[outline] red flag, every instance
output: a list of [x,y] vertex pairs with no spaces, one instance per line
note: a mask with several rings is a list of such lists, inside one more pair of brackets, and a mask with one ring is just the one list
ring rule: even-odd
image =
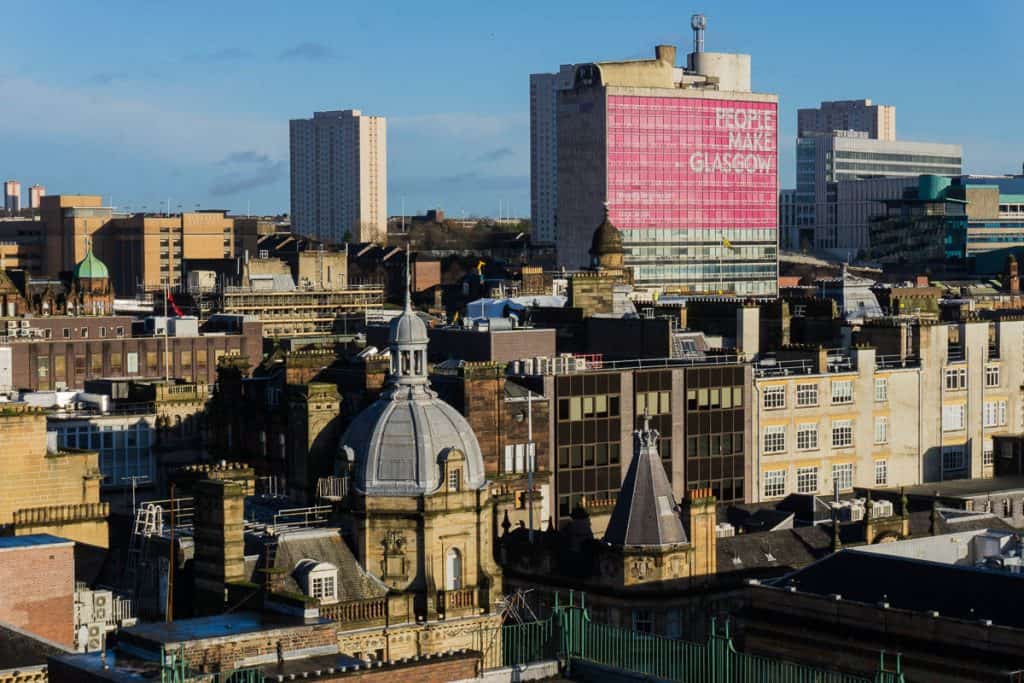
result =
[[167,301],[170,306],[173,310],[176,317],[184,317],[184,314],[175,302],[172,295],[168,289],[167,294]]

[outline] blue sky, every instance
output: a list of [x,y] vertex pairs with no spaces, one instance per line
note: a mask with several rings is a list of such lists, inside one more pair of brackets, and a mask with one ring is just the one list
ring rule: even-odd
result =
[[97,193],[136,210],[164,205],[272,212],[288,210],[288,119],[327,109],[355,108],[389,118],[389,213],[440,206],[451,214],[496,214],[500,201],[519,216],[529,213],[528,74],[571,62],[647,57],[659,41],[690,49],[689,14],[702,10],[708,17],[706,50],[752,53],[754,89],[780,94],[781,182],[792,185],[796,109],[826,99],[868,98],[896,106],[899,138],[962,143],[967,172],[1019,172],[1024,156],[1020,124],[1024,103],[1024,43],[1018,40],[1024,9],[1020,0],[987,0],[982,3],[906,0],[848,2],[711,2],[690,6],[676,2],[455,2],[333,1],[273,2],[120,0],[43,2],[11,4],[0,27],[0,175],[47,186],[49,193]]

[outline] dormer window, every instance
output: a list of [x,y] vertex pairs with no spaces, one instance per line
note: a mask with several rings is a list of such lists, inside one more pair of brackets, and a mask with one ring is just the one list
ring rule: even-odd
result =
[[319,600],[321,604],[331,604],[337,602],[338,598],[337,592],[338,570],[332,563],[321,562],[311,559],[303,559],[298,562],[293,572],[293,576],[306,595]]

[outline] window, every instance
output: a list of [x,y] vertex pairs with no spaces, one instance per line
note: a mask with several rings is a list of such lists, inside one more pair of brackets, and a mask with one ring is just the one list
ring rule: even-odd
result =
[[84,327],[80,328],[80,336],[83,338],[88,338],[89,336],[89,330],[87,327]]
[[842,380],[838,381],[833,381],[831,385],[832,395],[832,404],[847,404],[853,402],[853,384],[852,380]]
[[817,493],[818,489],[818,467],[799,467],[797,470],[797,492],[805,494]]
[[766,409],[776,409],[785,407],[786,390],[786,386],[771,386],[765,388],[763,398],[763,407]]
[[818,403],[818,384],[797,384],[796,393],[796,402],[798,407],[816,406]]
[[766,427],[763,434],[763,452],[767,454],[785,451],[785,435],[786,429],[784,425]]
[[785,495],[785,484],[786,470],[773,470],[765,472],[764,489],[764,497],[778,497]]
[[817,423],[804,423],[797,426],[797,448],[800,450],[812,450],[818,448],[818,427]]
[[1000,384],[1000,366],[996,365],[988,365],[985,370],[985,386],[990,388],[993,387],[998,387]]
[[989,466],[993,465],[994,459],[994,448],[992,440],[985,440],[983,443],[983,466]]
[[845,447],[849,447],[853,445],[853,424],[852,420],[836,420],[831,423],[831,444],[833,448]]
[[457,468],[453,468],[448,473],[447,482],[449,491],[456,492],[460,490],[461,476],[461,470]]
[[459,550],[455,548],[449,548],[446,553],[444,585],[446,591],[458,590],[462,588],[462,567],[461,554]]
[[71,337],[71,332],[70,328],[63,328],[62,333],[63,338],[67,339]]
[[832,478],[834,483],[840,490],[853,488],[853,463],[845,463],[843,464],[832,464]]
[[535,444],[530,443],[528,444],[510,444],[505,446],[504,472],[509,473],[522,473],[527,472],[535,467]]
[[965,469],[966,465],[966,459],[963,447],[958,446],[956,447],[947,447],[943,450],[942,461],[943,471],[956,471]]
[[948,391],[965,389],[967,385],[967,370],[963,367],[957,367],[955,368],[950,368],[945,371],[945,389]]
[[654,625],[652,610],[642,609],[633,609],[632,614],[633,630],[642,633],[653,633]]
[[311,597],[317,598],[325,602],[330,601],[334,601],[336,593],[336,589],[335,585],[336,577],[332,575],[325,574],[321,576],[313,576],[311,579]]
[[983,408],[984,427],[991,427],[1006,426],[1006,416],[1007,400],[985,401]]
[[107,336],[107,328],[105,327],[100,327],[99,330],[101,339],[102,338],[106,338]]
[[874,481],[876,486],[886,486],[888,482],[888,475],[887,460],[876,460],[874,464]]
[[883,444],[888,443],[888,431],[889,421],[887,416],[876,416],[874,420],[874,444]]
[[115,328],[115,336],[118,337],[123,337],[124,335],[124,328],[125,327],[119,326]]
[[886,402],[888,399],[888,379],[883,377],[875,379],[875,402]]
[[965,407],[962,403],[957,405],[949,405],[943,406],[943,414],[942,421],[943,431],[955,431],[964,429]]

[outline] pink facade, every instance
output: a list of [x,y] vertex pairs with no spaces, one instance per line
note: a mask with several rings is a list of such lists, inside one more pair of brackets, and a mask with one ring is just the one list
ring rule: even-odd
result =
[[[733,238],[743,239],[742,230],[772,231],[767,239],[774,240],[777,226],[777,103],[691,98],[608,95],[607,102],[607,193],[610,217],[620,230],[668,229],[701,229],[742,231]],[[764,232],[749,239],[765,240]]]

